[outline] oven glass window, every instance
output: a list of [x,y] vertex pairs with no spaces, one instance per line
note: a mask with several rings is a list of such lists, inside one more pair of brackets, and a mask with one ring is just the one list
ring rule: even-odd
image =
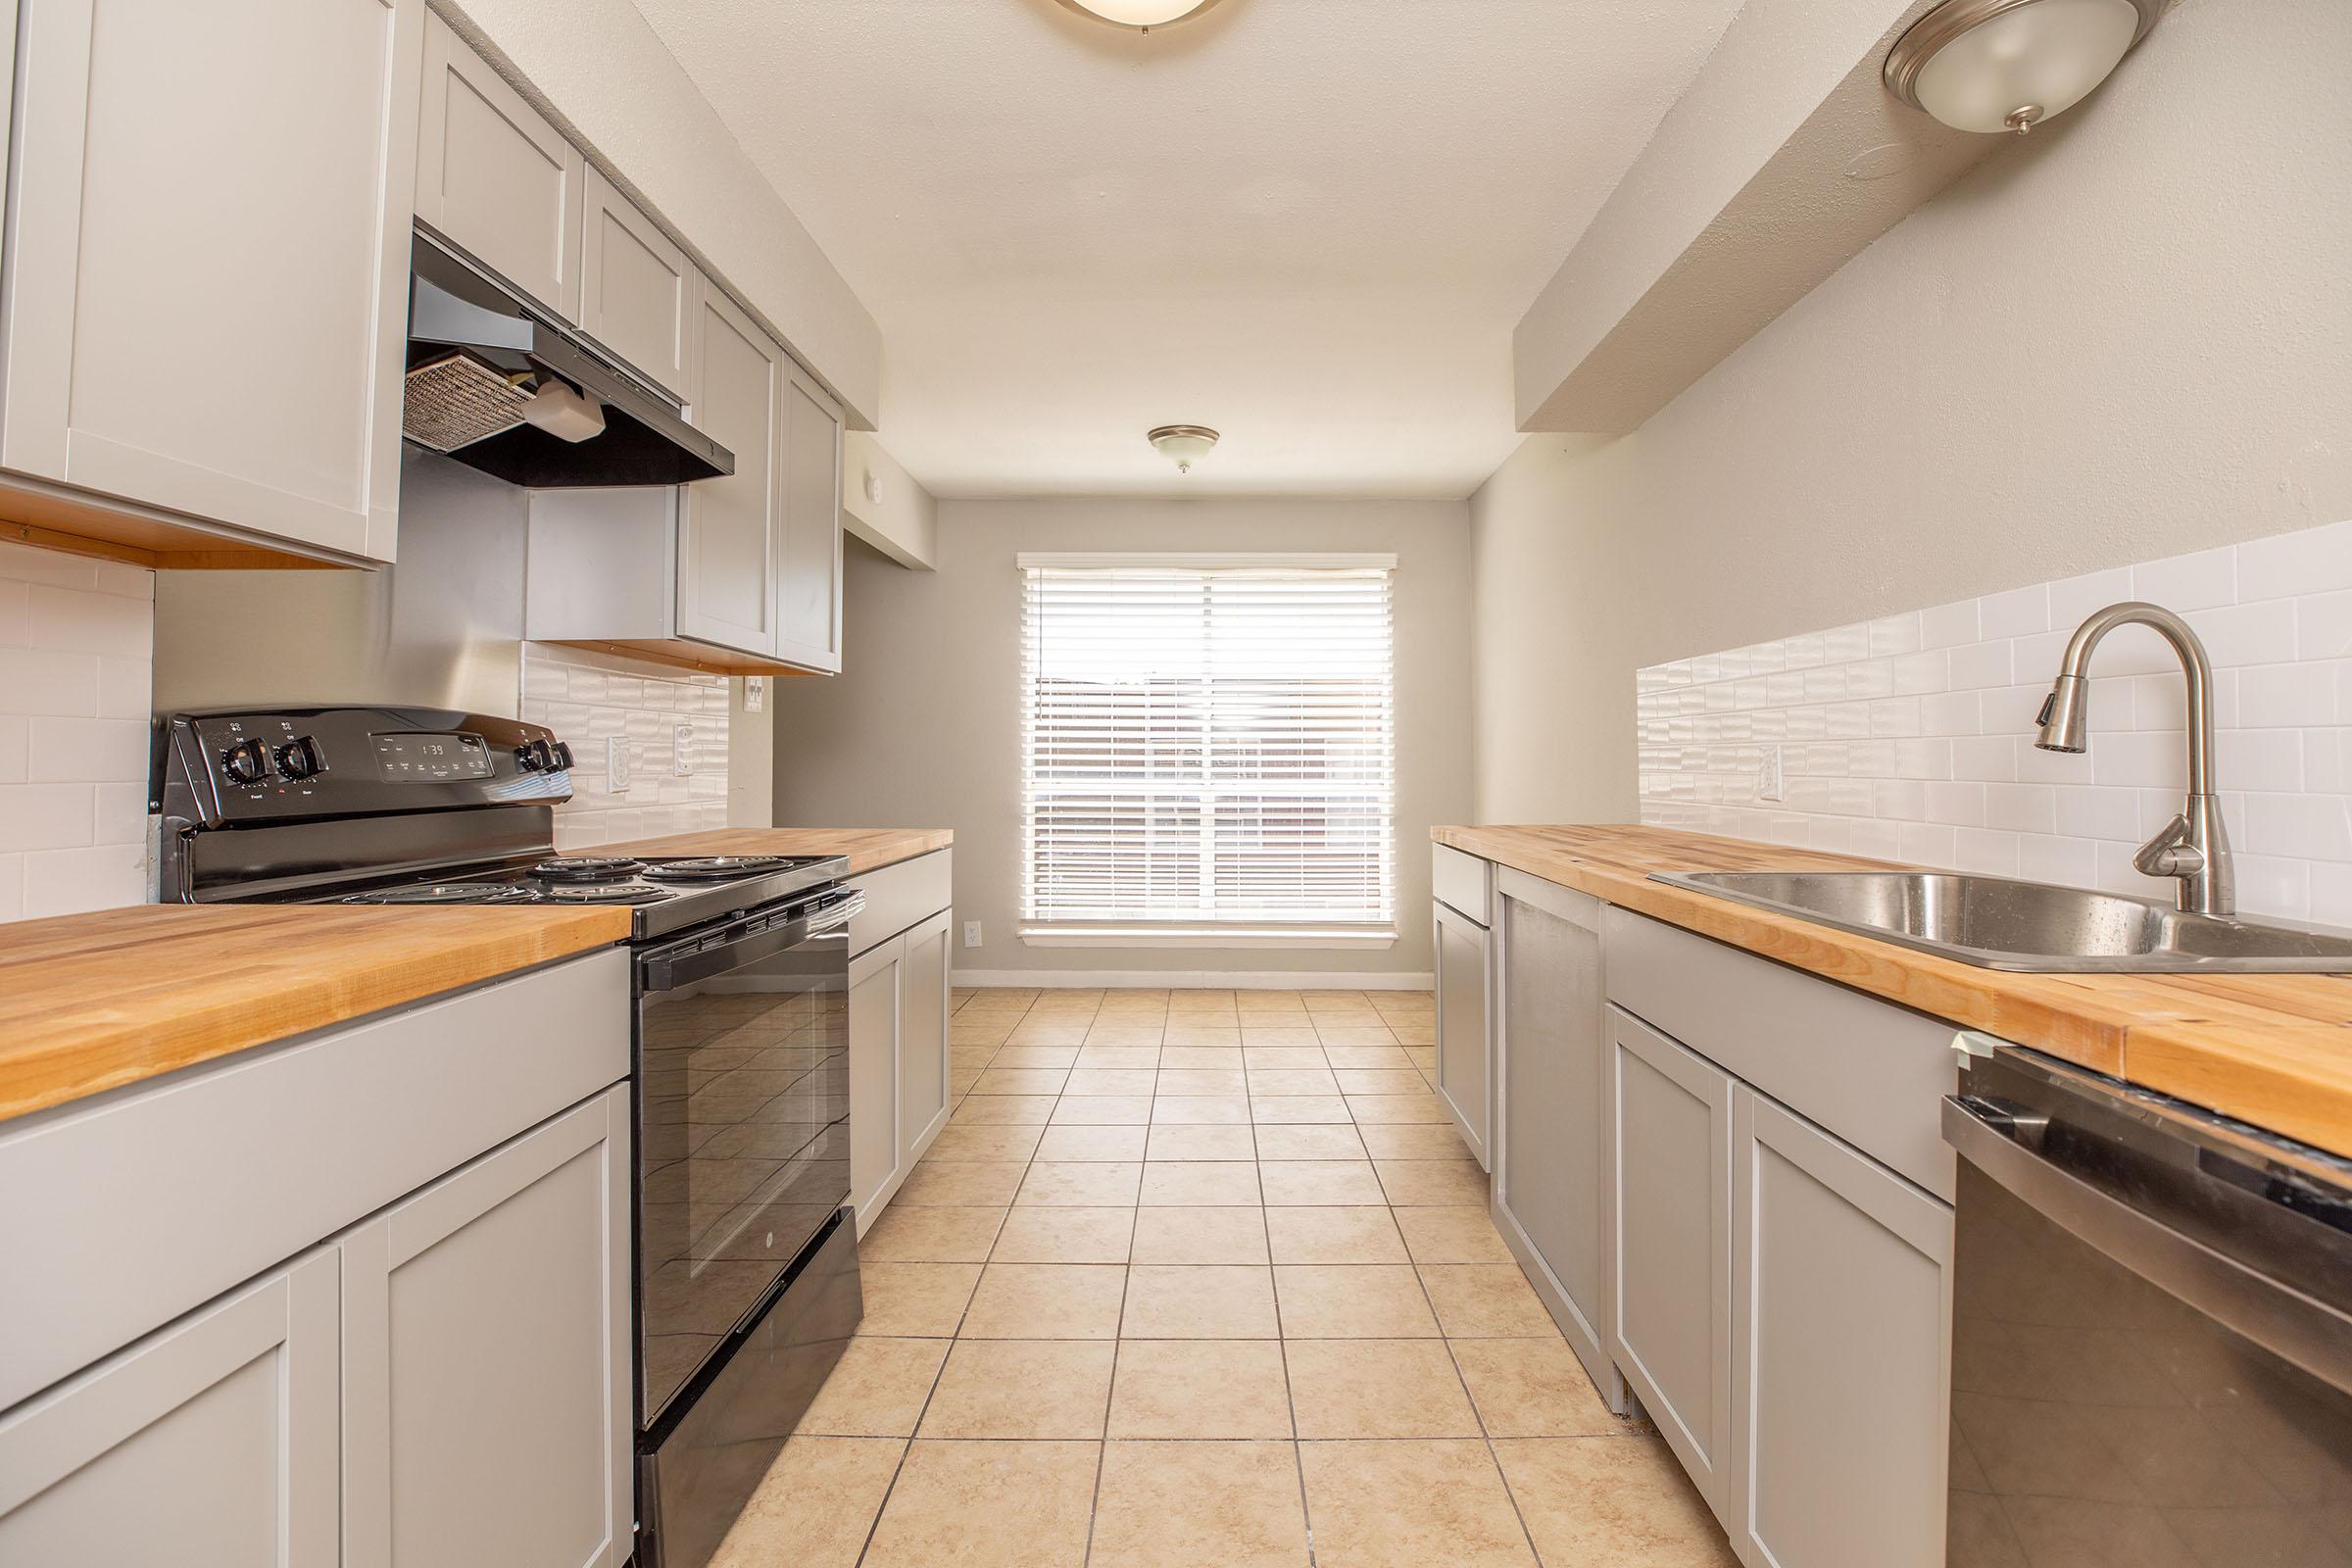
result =
[[640,1002],[639,1126],[639,1253],[644,1422],[649,1423],[754,1306],[850,1193],[845,935],[836,932],[758,964],[671,991],[649,993]]

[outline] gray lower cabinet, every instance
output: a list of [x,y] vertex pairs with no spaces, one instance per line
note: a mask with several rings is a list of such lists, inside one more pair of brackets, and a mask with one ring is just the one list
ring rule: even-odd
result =
[[[950,1109],[951,1078],[949,1041],[951,910],[941,909],[852,957],[848,992],[852,1194],[860,1236],[869,1228],[945,1123]],[[870,891],[869,909],[884,903]]]
[[912,1164],[944,1126],[951,1107],[950,1001],[952,916],[945,908],[902,934],[904,1001],[901,1019],[900,1130],[906,1163]]
[[852,958],[848,981],[849,1088],[851,1110],[851,1200],[858,1212],[859,1235],[868,1229],[902,1179],[899,1078],[903,1024],[904,946],[896,936]]
[[1607,1098],[1609,1056],[1598,900],[1505,868],[1496,868],[1492,938],[1495,949],[1496,1131],[1493,1209],[1497,1224],[1552,1316],[1608,1401],[1621,1407],[1622,1393],[1608,1349]]
[[1734,1438],[1728,1532],[1748,1568],[1939,1568],[1944,1561],[1953,1223],[1950,1207],[1762,1095],[1742,1084],[1736,1090],[1734,1123]]
[[166,1563],[181,1568],[331,1568],[339,1559],[337,1257],[332,1248],[312,1253],[199,1309],[0,1419],[0,1562],[118,1568]]
[[629,967],[625,951],[609,950],[204,1066],[115,1096],[0,1124],[0,1192],[41,1197],[0,1207],[0,1563],[106,1568],[426,1564],[618,1568],[631,1550]]
[[465,1562],[529,1568],[619,1568],[632,1550],[633,1484],[626,1462],[631,1437],[628,1089],[623,1084],[568,1111],[362,1225],[342,1239],[345,1568],[436,1568]]
[[1721,1069],[1613,1005],[1608,1011],[1611,1044],[1608,1140],[1614,1152],[1611,1341],[1613,1360],[1712,1508],[1724,1515],[1731,1468],[1732,1399],[1731,1164],[1734,1081]]
[[1434,902],[1434,924],[1437,1092],[1468,1148],[1483,1168],[1491,1169],[1491,1137],[1493,1078],[1489,1022],[1490,985],[1490,932],[1486,926],[1442,902]]

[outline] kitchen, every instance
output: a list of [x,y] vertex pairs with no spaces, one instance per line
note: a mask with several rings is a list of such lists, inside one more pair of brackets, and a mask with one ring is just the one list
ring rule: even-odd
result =
[[11,0],[0,300],[0,1563],[725,1564],[2346,1564],[2352,1552],[2352,14],[2329,0],[1629,0],[1605,6],[1152,0]]

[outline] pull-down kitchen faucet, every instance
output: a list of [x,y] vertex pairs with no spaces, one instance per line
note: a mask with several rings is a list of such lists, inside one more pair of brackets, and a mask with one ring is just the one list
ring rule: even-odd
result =
[[2180,910],[2224,917],[2234,913],[2233,882],[2225,827],[2213,782],[2214,729],[2211,707],[2211,670],[2206,653],[2194,630],[2175,612],[2145,602],[2123,602],[2095,612],[2077,628],[2066,649],[2052,691],[2039,710],[2037,748],[2063,754],[2086,751],[2087,664],[2096,646],[2112,629],[2129,624],[2146,625],[2165,638],[2180,661],[2186,683],[2187,779],[2184,808],[2133,854],[2133,864],[2142,874],[2177,878]]

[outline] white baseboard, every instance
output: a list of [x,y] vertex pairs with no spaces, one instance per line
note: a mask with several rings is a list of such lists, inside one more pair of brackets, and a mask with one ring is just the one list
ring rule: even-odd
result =
[[1128,970],[968,969],[956,966],[952,972],[952,984],[965,988],[1300,990],[1428,991],[1434,989],[1434,975],[1427,972],[1291,971]]

